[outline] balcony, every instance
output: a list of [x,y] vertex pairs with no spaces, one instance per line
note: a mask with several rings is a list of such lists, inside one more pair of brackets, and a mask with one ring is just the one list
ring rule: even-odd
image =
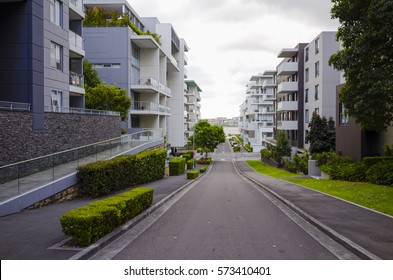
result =
[[79,35],[71,31],[69,31],[69,45],[70,51],[71,51],[83,57],[85,56],[85,53],[83,43],[83,38]]
[[[84,12],[83,1],[81,0],[69,0],[70,15],[70,19],[73,20],[78,18],[83,19],[85,16]],[[72,14],[74,13],[75,15]]]
[[138,114],[149,115],[153,114],[158,115],[166,115],[170,114],[171,111],[169,107],[152,102],[146,101],[143,101],[139,102],[134,102],[131,107],[131,114]]
[[184,53],[184,65],[188,65],[188,58]]
[[298,101],[282,101],[277,104],[277,110],[278,112],[283,111],[297,111],[298,109]]
[[131,84],[131,89],[136,91],[139,92],[153,92],[155,91],[161,93],[170,97],[171,95],[171,89],[163,84],[157,81],[156,79],[152,78],[142,78],[135,84]]
[[277,125],[277,129],[280,130],[298,130],[298,121],[278,121]]
[[279,84],[277,88],[277,92],[278,94],[293,93],[298,91],[298,82],[283,82]]
[[73,72],[70,71],[69,78],[70,89],[69,89],[71,93],[85,94],[84,83],[84,76],[81,74]]
[[298,71],[298,62],[282,62],[277,68],[277,75],[284,76],[289,76],[297,73]]

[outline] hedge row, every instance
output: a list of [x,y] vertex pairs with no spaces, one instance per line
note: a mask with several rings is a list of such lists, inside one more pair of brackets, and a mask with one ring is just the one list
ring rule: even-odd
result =
[[199,171],[201,173],[205,173],[207,169],[207,168],[208,167],[204,166],[200,168]]
[[62,230],[65,234],[71,236],[73,242],[80,246],[87,246],[95,242],[102,237],[110,232],[123,223],[139,214],[152,205],[153,197],[153,189],[147,188],[137,188],[113,197],[91,203],[89,205],[70,211],[63,215],[60,219]]
[[197,170],[193,170],[195,171],[188,171],[187,174],[187,179],[196,179],[199,175],[199,171]]
[[124,155],[108,160],[91,163],[80,167],[78,169],[77,177],[81,192],[86,196],[91,197],[97,197],[109,194],[119,190],[157,180],[162,179],[165,175],[165,163],[167,154],[165,150],[155,150],[153,151],[148,151],[135,155]]
[[193,158],[189,160],[187,160],[187,169],[192,169],[196,164],[196,160],[197,159]]
[[209,165],[211,164],[212,160],[212,159],[213,158],[209,157],[205,159],[204,158],[200,158],[197,162],[198,164]]
[[183,158],[173,158],[173,159],[169,161],[169,172],[170,176],[176,176],[181,175],[184,173],[186,164],[186,158],[182,157]]

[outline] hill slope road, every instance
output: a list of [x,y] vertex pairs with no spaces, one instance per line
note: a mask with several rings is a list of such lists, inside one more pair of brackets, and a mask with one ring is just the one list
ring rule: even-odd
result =
[[232,162],[215,162],[211,172],[193,187],[160,218],[138,237],[112,257],[116,259],[276,259],[336,259],[336,257],[310,236],[254,187],[237,174]]

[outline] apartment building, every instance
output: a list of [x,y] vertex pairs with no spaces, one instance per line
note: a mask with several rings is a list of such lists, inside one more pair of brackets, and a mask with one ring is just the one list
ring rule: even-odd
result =
[[265,71],[264,73],[252,76],[248,84],[247,83],[246,99],[240,107],[240,114],[239,127],[240,133],[246,144],[250,144],[253,148],[254,151],[259,151],[264,148],[267,141],[273,140],[275,123],[275,111],[274,102],[276,98],[275,91],[276,84],[275,83],[275,79],[276,71]]
[[159,22],[158,18],[143,18],[138,15],[127,0],[85,0],[87,10],[97,6],[111,12],[115,11],[121,17],[127,14],[134,25],[142,32],[149,32],[158,34],[159,42],[150,35],[138,35],[136,31],[127,26],[122,27],[104,26],[84,27],[84,32],[86,55],[97,71],[102,81],[113,84],[125,89],[132,102],[125,127],[131,132],[147,129],[153,129],[159,131],[167,136],[167,142],[173,147],[182,147],[186,145],[185,106],[185,94],[186,86],[183,80],[188,76],[184,65],[187,65],[187,59],[184,53],[188,51],[188,47],[184,39],[179,38],[171,24]]
[[84,108],[83,72],[82,61],[85,54],[83,47],[82,32],[82,21],[84,17],[82,0],[48,0],[40,1],[34,0],[18,1],[6,0],[0,2],[0,22],[3,27],[0,31],[0,73],[0,99],[3,108],[10,106],[11,102],[21,110],[27,110],[33,112],[33,130],[44,130],[44,112],[68,112],[71,107]]
[[304,49],[307,44],[301,43],[294,48],[287,48],[283,49],[279,52],[278,57],[283,59],[277,67],[276,79],[277,85],[276,115],[277,119],[277,130],[281,130],[285,132],[290,142],[292,147],[303,148],[304,146],[304,113],[303,115],[304,107]]
[[[314,112],[329,119],[330,116],[336,121],[336,88],[340,83],[340,72],[331,67],[328,62],[331,55],[337,52],[340,47],[340,43],[336,41],[335,36],[336,32],[322,32],[304,48],[304,123],[305,121],[303,134],[304,140],[309,129],[308,125]],[[303,146],[308,149],[310,144],[306,143]]]
[[193,128],[197,122],[201,119],[201,103],[200,105],[201,97],[200,93],[201,95],[202,90],[194,80],[186,80],[185,82],[187,86],[186,95],[186,104],[185,108],[187,113],[186,121],[187,129],[186,128],[187,133],[187,137],[189,137],[193,135]]

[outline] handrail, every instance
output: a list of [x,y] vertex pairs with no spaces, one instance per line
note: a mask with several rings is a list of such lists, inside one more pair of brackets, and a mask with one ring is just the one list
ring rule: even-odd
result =
[[4,109],[14,111],[12,110],[29,111],[31,110],[31,104],[29,103],[16,102],[4,101],[0,101],[0,109]]

